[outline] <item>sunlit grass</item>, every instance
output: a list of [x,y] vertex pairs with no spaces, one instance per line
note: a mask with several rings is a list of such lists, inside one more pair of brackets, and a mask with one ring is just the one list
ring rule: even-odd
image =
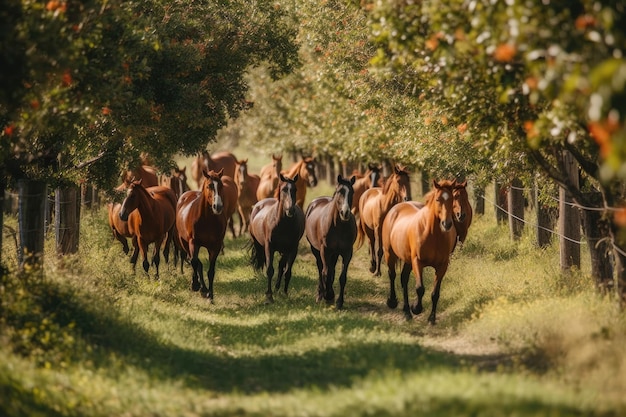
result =
[[[0,415],[125,416],[165,415],[266,416],[426,415],[433,416],[559,416],[620,415],[626,411],[626,367],[623,352],[626,335],[626,319],[613,300],[596,294],[585,263],[580,271],[563,275],[558,268],[558,245],[538,250],[529,231],[517,243],[510,240],[507,227],[497,225],[491,213],[475,219],[465,245],[456,249],[443,282],[436,326],[427,325],[433,270],[426,269],[426,313],[407,322],[400,309],[390,310],[385,304],[388,288],[386,266],[380,278],[368,273],[368,254],[365,245],[356,252],[349,271],[344,310],[316,302],[317,270],[305,238],[301,242],[288,295],[276,294],[274,304],[265,304],[266,277],[249,266],[245,237],[234,239],[227,235],[224,251],[217,260],[214,304],[190,290],[191,266],[180,268],[162,261],[160,279],[138,267],[135,272],[108,230],[105,209],[83,214],[79,255],[56,260],[52,237],[46,243],[46,277],[38,282],[8,277],[3,281],[0,316]],[[323,183],[309,191],[309,198],[332,194],[333,186]],[[3,241],[3,262],[12,262],[5,249],[11,242]],[[415,296],[413,277],[410,283],[412,301]],[[199,255],[206,263],[206,251]]]

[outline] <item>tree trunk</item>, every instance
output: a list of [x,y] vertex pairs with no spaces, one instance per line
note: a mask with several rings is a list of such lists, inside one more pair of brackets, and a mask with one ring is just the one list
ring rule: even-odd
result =
[[513,240],[519,240],[522,235],[524,227],[524,211],[525,205],[523,191],[523,184],[520,179],[516,178],[511,181],[511,186],[508,191],[508,199],[509,223],[510,235]]
[[474,192],[474,196],[475,202],[474,213],[481,216],[485,214],[485,187],[480,186],[480,187],[476,186],[473,188]]
[[500,224],[504,223],[508,221],[508,215],[505,210],[508,204],[507,201],[507,188],[497,181],[495,183],[494,195],[496,200],[495,208],[495,212],[497,223]]
[[3,219],[5,208],[5,195],[7,184],[5,172],[1,172],[0,181],[0,208],[1,206],[0,215],[0,228],[1,226],[0,233],[0,275],[4,269],[2,267],[3,239],[4,231],[4,219]]
[[424,170],[421,170],[421,195],[424,196],[429,192],[432,186],[428,172]]
[[68,188],[57,188],[55,195],[55,217],[56,245],[57,255],[73,254],[78,251],[80,220],[80,207],[78,199],[78,191],[77,187],[70,187]]
[[38,270],[42,272],[44,247],[44,239],[47,196],[47,186],[45,182],[23,179],[18,181],[18,192],[19,196],[18,215],[19,241],[18,261],[20,271],[31,270]]
[[[561,270],[565,271],[570,269],[574,266],[580,268],[581,263],[580,248],[579,244],[581,235],[580,215],[577,208],[573,207],[573,196],[565,189],[560,186],[559,197],[559,221],[560,243],[560,260]],[[563,164],[569,177],[569,181],[578,188],[578,170],[573,157],[567,152],[563,152]]]
[[552,241],[553,232],[558,214],[554,208],[542,202],[542,199],[539,194],[540,193],[540,189],[536,184],[534,188],[535,198],[534,197],[537,221],[536,233],[537,247],[544,248],[550,245]]
[[[611,256],[610,233],[610,226],[600,210],[582,210],[582,228],[588,243],[591,260],[591,272],[598,288],[603,293],[608,293],[612,289],[614,284],[613,271],[613,264]],[[593,207],[603,207],[604,202],[601,192],[585,193],[585,201],[589,202]]]

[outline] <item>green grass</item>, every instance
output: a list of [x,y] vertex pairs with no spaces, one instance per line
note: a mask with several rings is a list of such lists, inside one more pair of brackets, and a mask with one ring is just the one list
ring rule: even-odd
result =
[[[266,279],[249,266],[245,238],[232,239],[228,233],[224,253],[218,258],[214,305],[189,290],[190,269],[187,265],[183,274],[172,265],[162,264],[159,282],[138,267],[136,274],[107,229],[105,209],[83,215],[79,255],[56,260],[52,235],[47,243],[45,278],[5,276],[0,287],[0,416],[388,416],[612,416],[626,413],[625,317],[610,297],[597,296],[584,264],[582,270],[562,277],[558,269],[558,247],[539,250],[533,246],[531,235],[512,243],[505,227],[497,225],[491,213],[475,219],[466,244],[455,252],[443,284],[436,327],[426,323],[431,297],[425,299],[427,313],[405,322],[400,309],[390,310],[385,305],[387,290],[386,267],[379,278],[369,275],[366,246],[357,251],[350,267],[344,311],[315,302],[317,272],[305,238],[301,243],[288,296],[276,295],[274,304],[264,304]],[[322,182],[308,197],[332,193],[332,187]],[[11,263],[11,241],[4,239],[3,261]],[[426,273],[427,295],[432,289],[432,271]]]

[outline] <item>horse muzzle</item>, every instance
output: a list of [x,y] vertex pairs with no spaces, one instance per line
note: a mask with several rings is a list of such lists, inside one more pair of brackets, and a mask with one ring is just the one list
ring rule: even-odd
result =
[[223,205],[221,204],[213,204],[212,206],[212,210],[214,214],[218,215],[222,213],[223,207]]
[[447,232],[452,228],[453,224],[454,223],[450,220],[440,221],[441,230],[444,232]]
[[129,213],[126,211],[120,211],[119,214],[119,218],[123,221],[127,221],[129,216]]

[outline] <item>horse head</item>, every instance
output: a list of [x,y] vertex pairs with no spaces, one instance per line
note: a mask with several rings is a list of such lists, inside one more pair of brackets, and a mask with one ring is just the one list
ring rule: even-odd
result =
[[202,189],[202,193],[206,202],[211,208],[212,212],[217,215],[221,214],[223,209],[222,193],[223,185],[221,178],[223,174],[223,167],[219,172],[203,170],[203,175],[205,179]]
[[241,160],[237,162],[238,166],[237,166],[235,182],[240,186],[240,188],[244,186],[246,179],[248,175],[247,164],[248,160],[247,158]]
[[276,174],[276,178],[277,177],[279,176],[281,171],[282,171],[282,154],[276,155],[272,154],[272,172]]
[[352,211],[351,211],[354,192],[353,186],[356,180],[356,176],[352,176],[349,180],[344,178],[340,175],[337,176],[337,185],[333,199],[335,203],[341,220],[344,221],[348,221],[352,215]]
[[291,217],[294,215],[296,204],[296,183],[299,177],[297,173],[292,180],[281,173],[280,174],[280,180],[278,196],[279,203],[282,207],[282,211],[287,217]]
[[454,205],[454,215],[457,222],[462,223],[465,221],[468,216],[468,209],[472,209],[469,203],[469,199],[468,194],[466,189],[467,181],[463,181],[465,182],[459,183],[455,182],[453,189]]
[[316,175],[316,167],[317,163],[314,157],[308,157],[307,158],[303,158],[303,162],[306,172],[307,179],[307,183],[309,187],[315,187],[318,181]]
[[381,167],[377,165],[371,163],[369,164],[368,165],[369,173],[370,187],[377,187],[382,178],[381,173]]
[[432,199],[432,203],[435,207],[435,212],[439,220],[439,224],[442,231],[445,232],[449,231],[453,226],[453,203],[454,205],[453,189],[456,181],[450,181],[446,180],[439,182],[433,179],[434,191],[435,191]]
[[120,209],[119,216],[122,221],[127,221],[129,216],[132,211],[136,209],[139,205],[139,191],[136,189],[144,187],[141,185],[142,179],[136,180],[133,177],[130,182],[127,190],[127,194],[122,204]]
[[394,173],[385,183],[383,189],[383,193],[386,194],[392,191],[398,196],[401,201],[411,201],[411,190],[409,174],[407,170],[403,167],[399,165],[394,165]]

